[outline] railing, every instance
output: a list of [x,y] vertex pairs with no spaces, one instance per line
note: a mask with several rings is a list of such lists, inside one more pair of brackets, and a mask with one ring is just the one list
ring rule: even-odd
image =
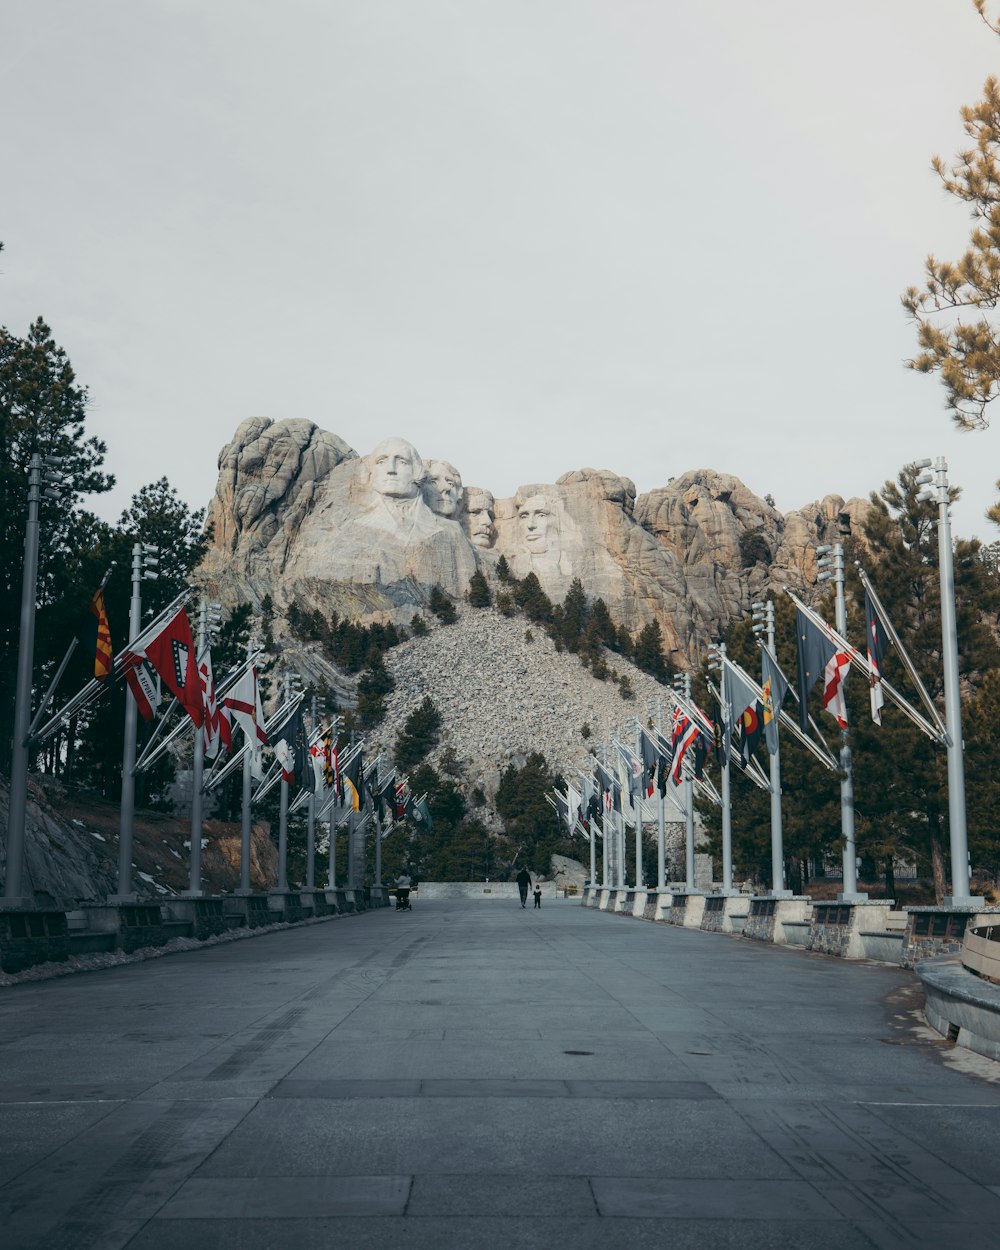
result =
[[964,937],[961,958],[963,966],[972,973],[992,982],[1000,984],[1000,924],[967,929]]

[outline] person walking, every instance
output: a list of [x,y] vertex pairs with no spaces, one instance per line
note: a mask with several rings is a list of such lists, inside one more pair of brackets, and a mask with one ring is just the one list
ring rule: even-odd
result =
[[541,888],[540,883],[536,880],[534,887],[534,891],[533,895],[534,899],[534,909],[540,909],[541,903]]
[[396,878],[396,910],[410,910],[409,897],[412,882],[410,876],[405,870]]
[[521,907],[525,909],[528,890],[532,884],[530,875],[526,867],[522,866],[516,877],[519,891]]

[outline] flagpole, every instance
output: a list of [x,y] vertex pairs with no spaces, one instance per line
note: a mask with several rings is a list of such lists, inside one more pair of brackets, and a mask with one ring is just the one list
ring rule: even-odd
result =
[[[126,682],[125,697],[125,720],[122,765],[117,893],[108,901],[123,903],[134,902],[136,897],[132,889],[132,861],[134,826],[136,758],[136,741],[138,717],[137,703],[130,685]],[[129,646],[140,636],[142,607],[141,596],[143,578],[150,580],[157,578],[156,568],[158,548],[137,541],[132,548],[132,593],[130,605]]]
[[[839,902],[867,901],[868,894],[859,894],[857,888],[857,867],[852,755],[848,727],[842,727],[840,731],[841,747],[840,752],[842,833],[843,891],[838,897]],[[816,551],[822,556],[817,565],[822,569],[818,577],[819,581],[831,580],[834,584],[836,596],[835,617],[837,631],[846,639],[847,622],[844,586],[844,549],[841,541],[831,546],[823,544]],[[844,720],[849,719],[845,701],[844,706]]]
[[[192,792],[189,889],[184,893],[184,897],[199,898],[204,894],[201,888],[201,852],[203,804],[202,788],[203,778],[205,742],[205,726],[194,726],[194,749],[192,773]],[[203,598],[199,608],[199,623],[195,657],[198,662],[206,647],[208,605]]]
[[[685,790],[684,797],[684,806],[686,833],[685,844],[686,874],[686,889],[692,892],[695,888],[693,784],[689,763],[685,758],[682,769]],[[686,705],[690,705],[691,691],[691,678],[689,673],[675,674],[674,687],[676,693],[683,696],[687,704],[682,704],[682,709],[686,711]]]
[[720,763],[721,785],[721,798],[722,887],[724,892],[732,892],[732,849],[730,767],[732,711],[729,701],[726,663],[727,647],[723,641],[710,648],[713,660],[709,667],[719,669],[719,700],[720,716],[723,722],[720,728],[722,744]]
[[[780,722],[773,710],[773,694],[772,690],[772,715],[775,720],[775,733],[776,743],[774,753],[769,752],[772,888],[769,895],[775,898],[792,897],[792,893],[785,888],[781,791],[780,750],[777,726]],[[763,603],[753,603],[753,632],[757,635],[766,631],[768,651],[772,656],[776,654],[774,601],[770,599]]]
[[[938,457],[934,463],[934,474],[922,473],[916,481],[924,488],[916,498],[931,501],[937,495],[942,644],[945,697],[945,719],[948,737],[947,755],[949,827],[952,895],[944,899],[944,906],[970,905],[983,906],[983,898],[971,896],[961,709],[954,571],[950,518],[950,501],[946,458]],[[929,485],[935,475],[937,480],[934,488]]]

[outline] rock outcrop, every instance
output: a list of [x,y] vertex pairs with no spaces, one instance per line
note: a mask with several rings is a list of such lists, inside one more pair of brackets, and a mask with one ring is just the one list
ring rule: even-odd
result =
[[834,539],[848,520],[857,528],[869,504],[832,495],[784,516],[733,476],[705,469],[690,471],[637,498],[633,482],[611,471],[587,468],[565,473],[555,483],[524,484],[510,499],[497,499],[485,488],[466,488],[456,467],[442,459],[426,460],[404,439],[388,439],[363,458],[339,439],[308,421],[246,420],[221,454],[219,484],[210,509],[214,544],[200,571],[206,589],[224,602],[260,603],[269,595],[281,615],[291,604],[361,620],[406,623],[425,608],[434,585],[460,600],[477,568],[490,575],[502,555],[518,578],[533,572],[550,598],[559,602],[577,577],[591,598],[603,598],[616,621],[634,631],[656,620],[672,659],[681,666],[698,661],[708,641],[773,585],[804,589],[815,579],[815,546]]

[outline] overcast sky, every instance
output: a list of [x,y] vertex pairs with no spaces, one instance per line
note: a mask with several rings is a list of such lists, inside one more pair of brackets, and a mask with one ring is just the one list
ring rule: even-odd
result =
[[90,428],[106,440],[118,490],[94,506],[112,518],[140,486],[165,473],[191,505],[205,505],[214,490],[217,454],[245,416],[308,417],[363,452],[396,433],[500,495],[579,467],[612,468],[646,491],[693,467],[733,472],[786,511],[827,493],[868,494],[909,459],[944,454],[963,493],[955,529],[993,541],[997,531],[982,517],[1000,473],[996,431],[961,436],[951,428],[939,382],[903,369],[916,341],[898,302],[930,251],[955,259],[967,241],[970,219],[928,170],[933,152],[950,158],[964,141],[958,111],[1000,66],[1000,45],[963,0],[842,0],[834,6],[786,0],[250,0],[33,0],[0,10],[0,241],[0,321],[18,334],[42,314],[91,393]]

